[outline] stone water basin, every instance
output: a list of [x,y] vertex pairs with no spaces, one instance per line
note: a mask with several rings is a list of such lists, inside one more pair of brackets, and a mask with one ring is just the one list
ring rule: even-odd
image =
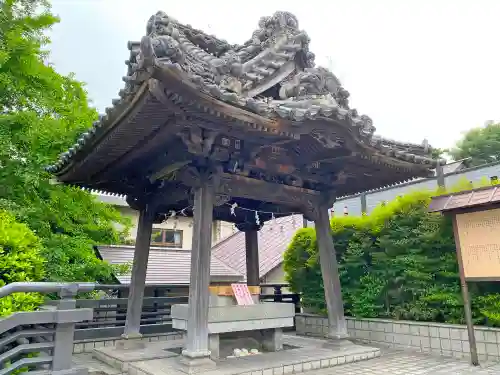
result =
[[[209,307],[208,322],[209,344],[212,359],[219,359],[221,352],[221,346],[224,353],[238,347],[231,348],[221,344],[221,335],[229,333],[236,333],[241,332],[241,338],[247,337],[256,340],[261,350],[270,351],[279,351],[283,350],[283,337],[282,328],[294,326],[295,306],[291,303],[262,303],[260,304],[242,306],[238,305],[226,306],[217,306]],[[172,328],[187,331],[188,327],[188,318],[189,304],[176,304],[171,307]]]

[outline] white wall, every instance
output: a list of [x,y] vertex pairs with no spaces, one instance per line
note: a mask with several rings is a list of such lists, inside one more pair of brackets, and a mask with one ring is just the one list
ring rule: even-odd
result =
[[[176,222],[176,230],[182,231],[182,249],[187,250],[192,250],[192,236],[193,230],[192,225],[193,219],[188,217],[179,216],[175,219],[170,219],[163,223],[153,225],[153,228],[169,229],[173,229]],[[213,245],[234,233],[234,225],[230,223],[219,221],[214,221],[213,225],[212,242]],[[138,219],[139,215],[138,211],[134,210],[129,207],[116,207],[122,215],[131,219],[132,223],[132,227],[129,234],[130,240],[135,240],[137,233]]]
[[[380,203],[386,201],[390,201],[401,195],[409,193],[413,190],[433,190],[437,189],[437,177],[418,180],[409,183],[398,185],[369,192],[366,193],[367,212],[369,213]],[[489,179],[494,176],[500,177],[500,163],[497,164],[468,168],[455,173],[452,173],[445,176],[445,185],[451,187],[464,179],[478,184],[482,179]],[[334,205],[335,216],[342,216],[344,213],[344,207],[347,207],[348,214],[352,216],[357,216],[361,215],[361,202],[359,194],[350,197],[340,198]]]
[[281,284],[286,283],[284,270],[283,267],[283,263],[281,263],[281,264],[273,269],[265,275],[262,279],[262,283],[267,284]]

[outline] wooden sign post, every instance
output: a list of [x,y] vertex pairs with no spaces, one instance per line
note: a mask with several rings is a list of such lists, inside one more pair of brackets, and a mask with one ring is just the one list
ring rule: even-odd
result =
[[471,363],[476,366],[479,364],[471,310],[471,306],[467,282],[494,281],[500,281],[500,189],[494,186],[471,190],[458,193],[433,197],[428,212],[442,212],[451,216],[453,221],[453,228],[456,247],[464,309],[470,347]]

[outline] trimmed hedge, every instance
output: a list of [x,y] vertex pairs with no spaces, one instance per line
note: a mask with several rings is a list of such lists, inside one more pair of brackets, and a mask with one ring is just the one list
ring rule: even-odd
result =
[[[377,206],[371,214],[358,217],[349,216],[333,218],[331,222],[332,234],[340,269],[345,314],[356,317],[377,318],[456,323],[464,323],[463,307],[451,220],[443,215],[427,213],[427,208],[431,198],[436,192],[415,191],[386,204]],[[302,294],[303,305],[310,310],[320,313],[326,313],[326,307],[315,232],[314,228],[304,228],[297,232],[285,255],[284,266],[287,279],[293,291]],[[469,284],[472,301],[473,316],[476,324],[500,326],[500,284],[488,282]],[[459,185],[453,190],[462,190]],[[468,182],[465,188],[471,188]]]

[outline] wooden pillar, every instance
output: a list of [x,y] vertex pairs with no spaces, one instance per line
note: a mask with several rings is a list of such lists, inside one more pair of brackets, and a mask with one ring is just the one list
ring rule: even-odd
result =
[[347,328],[347,323],[344,314],[344,309],[341,291],[340,279],[335,249],[332,239],[328,209],[332,205],[324,204],[318,204],[314,217],[321,269],[324,287],[325,297],[328,313],[329,331],[328,338],[344,338],[348,337]]
[[151,238],[154,213],[154,208],[147,204],[144,209],[140,210],[137,232],[132,270],[131,280],[128,299],[128,303],[125,327],[122,337],[127,338],[135,338],[140,337],[140,325],[145,285]]
[[461,248],[459,231],[457,222],[456,213],[452,218],[453,229],[456,246],[456,250],[462,294],[463,299],[465,320],[467,328],[471,358],[471,364],[475,366],[479,365],[477,346],[474,329],[470,297],[468,289],[467,281],[465,277],[465,273]]
[[246,258],[247,282],[247,286],[260,286],[259,265],[259,260],[258,237],[258,229],[250,229],[245,231]]
[[189,303],[186,346],[182,353],[187,360],[195,360],[210,357],[208,334],[209,285],[210,281],[210,274],[211,244],[214,198],[214,189],[213,182],[208,174],[204,174],[200,176],[200,185],[194,189],[194,213],[193,236],[191,256],[191,263],[189,297]]

